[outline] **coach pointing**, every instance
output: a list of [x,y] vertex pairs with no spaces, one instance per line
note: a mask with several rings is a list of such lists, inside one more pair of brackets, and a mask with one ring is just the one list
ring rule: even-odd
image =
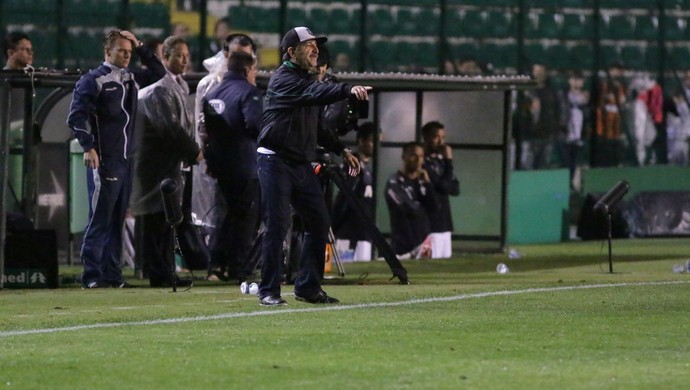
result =
[[310,163],[316,160],[317,144],[342,156],[350,168],[350,174],[356,175],[360,168],[358,160],[338,139],[335,134],[319,127],[319,117],[323,106],[348,98],[367,100],[370,87],[349,85],[344,83],[323,83],[316,80],[314,74],[317,69],[318,50],[317,43],[324,43],[328,38],[316,37],[307,27],[295,27],[286,33],[281,42],[282,63],[269,80],[265,98],[262,128],[258,140],[258,169],[262,198],[263,216],[267,231],[262,244],[262,278],[259,290],[260,304],[266,306],[286,305],[280,290],[282,279],[281,270],[283,242],[291,220],[291,206],[305,220],[306,231],[304,247],[299,263],[299,272],[294,288],[296,300],[316,304],[329,304],[338,303],[337,299],[329,296],[320,288],[324,270],[325,251],[330,223],[322,189]]

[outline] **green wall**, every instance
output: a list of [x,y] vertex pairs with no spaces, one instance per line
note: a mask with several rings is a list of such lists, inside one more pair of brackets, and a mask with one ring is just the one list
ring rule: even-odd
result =
[[569,173],[567,169],[559,169],[557,170],[520,171],[511,172],[508,189],[509,193],[508,218],[508,243],[513,244],[558,242],[567,237],[569,201],[570,190],[569,185]]

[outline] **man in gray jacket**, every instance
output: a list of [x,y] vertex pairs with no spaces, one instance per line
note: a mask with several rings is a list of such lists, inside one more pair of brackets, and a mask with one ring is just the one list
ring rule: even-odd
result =
[[[165,76],[157,82],[139,91],[139,112],[143,117],[138,123],[143,125],[143,129],[138,131],[139,149],[135,161],[134,187],[132,196],[131,209],[136,218],[138,246],[144,265],[144,271],[148,276],[152,287],[182,286],[191,284],[191,281],[179,280],[173,272],[174,256],[174,244],[171,229],[166,220],[164,206],[160,190],[160,183],[165,179],[173,179],[180,189],[183,185],[180,164],[194,165],[203,159],[203,155],[193,137],[194,124],[192,112],[187,106],[186,102],[189,91],[187,84],[181,77],[190,60],[189,48],[182,37],[169,37],[163,43],[163,63],[167,71]],[[182,195],[181,190],[176,193]]]

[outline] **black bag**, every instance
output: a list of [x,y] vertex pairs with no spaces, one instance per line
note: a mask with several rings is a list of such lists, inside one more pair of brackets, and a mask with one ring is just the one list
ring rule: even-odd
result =
[[188,269],[193,270],[207,270],[210,263],[210,253],[203,239],[202,231],[203,227],[196,225],[186,219],[176,228],[182,257]]

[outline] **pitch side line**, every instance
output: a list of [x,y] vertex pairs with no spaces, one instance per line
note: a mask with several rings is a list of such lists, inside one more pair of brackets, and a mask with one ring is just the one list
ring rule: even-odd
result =
[[588,289],[619,287],[665,285],[688,284],[690,281],[669,281],[663,282],[621,283],[571,286],[543,288],[531,288],[520,290],[506,290],[430,298],[415,299],[395,302],[386,302],[346,305],[340,305],[304,308],[300,309],[275,309],[252,312],[228,313],[215,315],[191,317],[125,322],[101,323],[54,328],[35,329],[0,332],[0,337],[4,337],[43,334],[104,328],[111,328],[129,326],[137,326],[173,324],[219,320],[249,317],[265,316],[300,313],[332,311],[403,306],[419,304],[456,301],[477,298],[515,295],[532,293],[553,292]]

